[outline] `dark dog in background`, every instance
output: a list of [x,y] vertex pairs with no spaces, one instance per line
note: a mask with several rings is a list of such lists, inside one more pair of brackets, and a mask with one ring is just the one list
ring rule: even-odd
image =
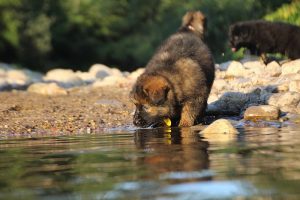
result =
[[260,56],[266,64],[267,60],[266,53],[280,53],[286,56],[291,59],[295,59],[300,58],[300,27],[293,25],[285,23],[279,22],[271,22],[260,20],[255,20],[253,21],[249,21],[239,22],[234,24],[230,26],[229,31],[229,38],[232,49],[232,51],[236,51],[242,47],[244,47],[250,50],[251,54],[255,54]]
[[207,100],[213,83],[215,70],[212,56],[207,46],[203,43],[202,39],[205,29],[206,18],[200,11],[193,11],[186,14],[183,18],[182,25],[178,31],[167,39],[160,47],[148,63],[145,71],[137,80],[130,94],[132,100],[136,106],[133,123],[137,126],[142,127],[157,126],[162,125],[163,118],[169,118],[173,122],[179,121],[179,126],[186,127],[194,125],[196,119],[202,117],[205,111],[207,104]]

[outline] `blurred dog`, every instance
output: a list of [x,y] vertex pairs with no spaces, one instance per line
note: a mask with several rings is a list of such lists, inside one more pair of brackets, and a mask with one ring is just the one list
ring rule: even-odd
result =
[[214,62],[211,54],[208,48],[202,41],[205,29],[206,17],[199,11],[187,12],[182,21],[182,25],[177,32],[169,37],[158,49],[154,55],[147,64],[145,72],[138,78],[130,94],[132,100],[136,106],[133,123],[137,126],[142,127],[157,126],[161,126],[164,118],[169,118],[172,122],[180,122],[176,124],[182,127],[188,127],[194,125],[196,119],[202,117],[205,111],[207,105],[207,101],[213,82],[215,74]]
[[266,64],[269,60],[266,56],[267,53],[280,53],[286,56],[291,59],[295,59],[300,58],[300,27],[280,22],[271,22],[260,20],[255,20],[253,21],[249,21],[239,22],[234,24],[230,26],[229,31],[229,38],[232,49],[232,51],[236,51],[242,47],[244,47],[250,50],[251,54],[255,54],[260,56]]

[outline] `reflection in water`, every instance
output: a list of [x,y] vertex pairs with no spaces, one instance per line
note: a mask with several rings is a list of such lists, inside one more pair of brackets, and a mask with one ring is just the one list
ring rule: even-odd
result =
[[164,173],[169,172],[198,172],[209,168],[208,149],[208,142],[202,141],[199,134],[193,132],[189,129],[178,129],[180,128],[173,129],[167,128],[165,129],[157,129],[156,131],[152,131],[148,129],[140,130],[136,131],[135,136],[135,143],[138,148],[149,154],[148,156],[141,157],[137,160],[137,164],[144,165],[148,167],[156,174]]
[[208,199],[225,198],[230,199],[260,197],[258,198],[299,199],[300,171],[300,139],[299,128],[294,129],[290,128],[261,128],[240,130],[240,134],[228,140],[202,135],[190,129],[167,128],[163,129],[141,129],[133,132],[75,136],[54,137],[0,140],[0,199],[63,199]]

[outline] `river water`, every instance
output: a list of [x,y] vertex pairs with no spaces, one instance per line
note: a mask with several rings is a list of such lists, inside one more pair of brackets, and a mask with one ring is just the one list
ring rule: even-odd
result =
[[204,136],[190,129],[152,129],[117,131],[103,133],[72,136],[0,139],[0,199],[126,199],[152,199],[163,200],[176,199],[180,200],[193,199],[300,199],[300,127],[285,127],[283,128],[254,128],[240,129],[238,135],[230,136],[226,135]]

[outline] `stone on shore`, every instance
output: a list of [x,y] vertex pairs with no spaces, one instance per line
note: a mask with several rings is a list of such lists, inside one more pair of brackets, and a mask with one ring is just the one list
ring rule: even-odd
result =
[[266,105],[261,105],[257,106],[252,106],[246,109],[246,110],[244,114],[244,119],[249,120],[256,120],[260,119],[261,120],[278,120],[279,116],[280,113],[278,108],[274,106]]
[[277,63],[279,62],[273,61],[269,63],[268,63],[266,67],[266,70],[265,70],[269,76],[273,77],[277,77],[281,75],[282,71],[281,66]]
[[237,134],[238,132],[238,130],[233,126],[229,120],[224,119],[220,119],[215,121],[204,129],[204,130],[199,133],[204,134]]
[[283,64],[282,67],[282,75],[291,74],[296,74],[300,72],[300,59],[296,59],[298,60],[294,60]]
[[291,92],[295,92],[300,93],[300,80],[293,80],[295,81],[291,81],[289,84],[289,91]]
[[226,72],[226,76],[229,77],[244,77],[247,73],[247,72],[243,65],[239,62],[235,61],[231,61],[231,62],[228,67]]
[[105,65],[101,64],[93,64],[89,70],[89,73],[96,77],[98,79],[103,79],[109,76],[114,76],[123,77],[123,75],[121,71],[119,69],[115,68],[111,68]]
[[26,90],[29,92],[36,93],[44,95],[66,95],[67,93],[67,91],[63,88],[59,87],[56,83],[36,83],[31,85],[30,85],[28,89]]
[[73,71],[74,70],[66,69],[54,69],[49,71],[48,71],[45,77],[44,76],[44,81],[49,82],[54,82],[58,84],[60,86],[65,88],[69,88],[74,87],[81,86],[85,84],[83,80],[76,75]]

